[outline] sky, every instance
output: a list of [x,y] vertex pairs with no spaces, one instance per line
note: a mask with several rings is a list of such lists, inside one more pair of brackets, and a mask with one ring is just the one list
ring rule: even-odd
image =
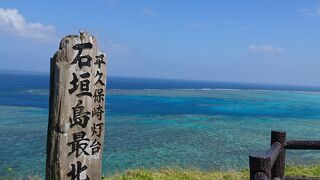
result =
[[282,0],[255,1],[249,0],[188,0],[160,0],[156,1],[132,0],[94,0],[90,1],[78,0],[57,0],[53,1],[33,0],[24,1],[18,0],[0,0],[0,69],[5,70],[48,72],[50,59],[58,48],[60,40],[65,36],[71,34],[79,34],[79,30],[85,30],[96,36],[101,50],[107,53],[108,59],[107,71],[110,76],[157,78],[177,79],[278,84],[320,86],[320,1]]

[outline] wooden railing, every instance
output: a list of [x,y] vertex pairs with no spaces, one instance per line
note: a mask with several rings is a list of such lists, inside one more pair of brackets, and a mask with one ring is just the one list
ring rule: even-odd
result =
[[285,177],[285,149],[291,149],[302,150],[300,149],[309,150],[320,150],[320,141],[297,141],[293,140],[289,141],[286,141],[286,132],[280,131],[271,131],[271,147],[267,152],[251,154],[249,157],[250,175],[250,180],[284,180],[282,179],[291,180],[311,180],[320,179],[320,177]]

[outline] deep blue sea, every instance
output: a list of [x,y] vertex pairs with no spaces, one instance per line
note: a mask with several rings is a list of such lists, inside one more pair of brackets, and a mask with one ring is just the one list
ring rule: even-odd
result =
[[[288,139],[320,139],[320,88],[254,84],[168,80],[133,78],[112,78],[108,79],[105,147],[103,158],[103,171],[105,175],[123,171],[134,168],[152,168],[171,167],[196,168],[205,170],[216,169],[236,169],[248,167],[248,156],[250,152],[268,149],[270,142],[270,131],[274,129],[287,131]],[[16,73],[0,73],[0,177],[7,175],[9,170],[20,176],[37,175],[44,176],[46,154],[45,154],[48,117],[48,89],[49,75]],[[319,163],[320,153],[316,151],[287,151],[287,163]]]

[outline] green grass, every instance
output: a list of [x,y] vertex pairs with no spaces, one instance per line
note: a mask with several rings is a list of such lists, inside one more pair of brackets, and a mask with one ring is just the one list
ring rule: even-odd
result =
[[141,169],[133,170],[129,170],[122,174],[116,174],[112,176],[105,177],[104,180],[203,180],[207,179],[222,180],[239,180],[248,179],[248,172],[247,170],[237,171],[204,171],[193,169],[181,169],[163,168],[165,169],[155,170],[149,170]]
[[[237,171],[232,170],[228,171],[205,171],[194,169],[169,168],[168,168],[157,169],[150,170],[146,169],[142,169],[128,170],[124,173],[117,173],[113,175],[104,177],[103,180],[244,180],[249,179],[249,170],[245,169]],[[295,165],[296,166],[287,165],[285,174],[288,176],[301,176],[316,177],[320,177],[320,165],[299,166]],[[42,179],[38,176],[30,176],[26,178],[20,178],[15,176],[13,169],[9,168],[8,171],[8,175],[4,177],[0,177],[0,180],[14,180],[18,179],[38,180]]]
[[294,166],[288,165],[290,166],[286,166],[286,173],[285,171],[286,176],[301,176],[316,177],[320,177],[320,165],[316,165],[302,166]]
[[[120,174],[118,173],[114,175],[105,177],[104,176],[103,180],[242,180],[249,179],[249,170],[247,169],[242,170],[238,171],[203,171],[195,169],[163,168],[164,169],[155,170],[139,169],[133,170],[129,170],[124,173]],[[300,166],[290,166],[290,165],[286,167],[285,175],[290,176],[303,176],[316,177],[320,177],[320,165]]]

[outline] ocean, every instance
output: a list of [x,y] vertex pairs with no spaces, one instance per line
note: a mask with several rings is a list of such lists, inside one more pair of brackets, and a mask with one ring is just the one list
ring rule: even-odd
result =
[[[320,140],[320,88],[308,87],[234,83],[133,78],[109,77],[107,85],[108,90],[106,101],[106,133],[103,160],[103,174],[107,175],[135,168],[150,168],[155,169],[163,167],[195,168],[203,170],[239,169],[248,167],[248,155],[256,151],[267,150],[270,144],[270,130],[283,130],[287,132],[288,139]],[[0,177],[12,172],[16,175],[21,176],[37,175],[44,176],[45,172],[46,146],[46,138],[48,119],[48,96],[49,76],[44,74],[6,73],[0,73]],[[316,151],[287,151],[287,163],[300,163],[304,164],[319,163],[320,152]]]

